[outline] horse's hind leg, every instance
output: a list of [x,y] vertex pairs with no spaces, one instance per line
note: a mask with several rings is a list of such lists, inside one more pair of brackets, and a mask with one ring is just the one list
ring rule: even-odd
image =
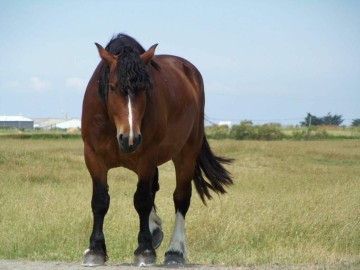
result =
[[180,155],[179,157],[173,160],[175,165],[176,173],[176,188],[173,195],[174,202],[175,208],[175,223],[170,243],[168,248],[165,254],[165,259],[164,264],[173,265],[184,265],[187,257],[187,249],[185,233],[185,217],[190,205],[190,202],[192,190],[191,182],[194,174],[195,164],[195,159],[191,159],[191,157],[184,157],[184,155]]
[[157,249],[161,244],[163,239],[163,235],[162,228],[161,226],[162,222],[160,218],[157,214],[156,212],[155,201],[155,195],[156,193],[159,189],[159,180],[158,169],[157,167],[152,181],[153,205],[149,218],[149,228],[152,235],[152,245],[154,249]]

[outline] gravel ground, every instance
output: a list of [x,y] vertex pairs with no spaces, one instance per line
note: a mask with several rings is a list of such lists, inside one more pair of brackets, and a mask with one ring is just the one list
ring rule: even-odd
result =
[[[355,263],[353,262],[333,264],[298,265],[275,265],[253,266],[243,266],[237,267],[217,266],[195,265],[188,265],[184,267],[178,267],[178,269],[187,270],[199,269],[204,270],[231,270],[229,269],[238,270],[360,270],[360,262]],[[31,261],[0,260],[0,269],[13,270],[47,270],[51,269],[60,270],[85,270],[90,268],[82,266],[78,263],[51,262]],[[105,266],[96,267],[96,270],[122,270],[131,269],[136,270],[138,267],[122,264],[108,264]],[[162,265],[151,267],[146,267],[146,270],[167,270],[172,268]]]

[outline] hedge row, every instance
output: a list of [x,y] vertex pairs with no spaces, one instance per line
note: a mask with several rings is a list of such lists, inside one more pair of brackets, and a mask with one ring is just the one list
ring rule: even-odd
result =
[[266,140],[270,141],[275,140],[314,140],[337,139],[360,139],[360,136],[338,136],[330,134],[325,130],[317,127],[305,128],[295,128],[291,130],[282,128],[280,124],[253,125],[250,121],[243,121],[239,125],[235,125],[230,128],[227,126],[221,126],[215,125],[206,127],[206,134],[208,138],[213,139],[224,139],[247,140]]

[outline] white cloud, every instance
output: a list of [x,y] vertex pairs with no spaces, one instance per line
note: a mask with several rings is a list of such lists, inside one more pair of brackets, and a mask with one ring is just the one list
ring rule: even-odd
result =
[[30,86],[31,88],[42,92],[48,90],[50,87],[50,82],[45,80],[43,80],[38,77],[34,77],[36,76],[30,78]]
[[86,86],[86,84],[84,80],[80,78],[74,77],[70,77],[72,78],[67,78],[65,82],[66,86],[69,88],[81,90],[84,90]]

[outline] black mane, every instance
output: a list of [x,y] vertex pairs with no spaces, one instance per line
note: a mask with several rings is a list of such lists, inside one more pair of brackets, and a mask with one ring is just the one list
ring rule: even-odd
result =
[[109,42],[105,48],[107,51],[114,55],[116,55],[120,54],[123,47],[125,46],[129,46],[133,48],[139,54],[145,53],[145,49],[133,38],[127,35],[120,33],[112,38]]
[[[110,53],[114,55],[118,55],[119,59],[117,65],[117,73],[119,86],[121,91],[128,94],[135,94],[140,91],[152,89],[152,84],[150,76],[145,65],[138,56],[146,51],[134,38],[124,34],[118,34],[111,39],[105,48]],[[108,88],[108,79],[109,67],[104,64],[100,72],[99,85],[99,92],[101,99],[105,102],[107,98]]]

